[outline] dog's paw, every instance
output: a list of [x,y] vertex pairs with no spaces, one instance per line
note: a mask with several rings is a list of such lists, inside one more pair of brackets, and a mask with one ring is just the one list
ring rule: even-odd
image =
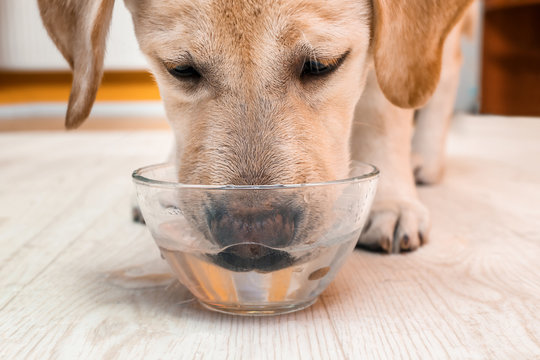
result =
[[430,225],[429,211],[416,198],[382,202],[375,202],[366,225],[358,242],[358,247],[389,253],[396,253],[415,250],[428,241]]
[[412,155],[412,163],[413,171],[416,183],[420,185],[430,185],[439,183],[442,179],[444,172],[444,159],[440,156],[432,155],[428,156],[424,156],[418,153]]
[[145,221],[139,206],[137,205],[132,205],[132,220],[137,223],[143,224],[144,226],[145,222]]

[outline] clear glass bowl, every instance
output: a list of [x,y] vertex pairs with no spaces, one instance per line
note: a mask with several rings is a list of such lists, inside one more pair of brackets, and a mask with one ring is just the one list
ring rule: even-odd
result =
[[222,312],[246,315],[267,315],[291,312],[312,305],[334,278],[355,246],[368,215],[376,190],[379,172],[374,166],[353,161],[351,165],[350,178],[322,183],[250,186],[227,185],[223,186],[182,184],[177,182],[177,170],[173,164],[161,164],[149,166],[134,171],[133,176],[140,208],[146,223],[163,256],[176,276],[206,308]]

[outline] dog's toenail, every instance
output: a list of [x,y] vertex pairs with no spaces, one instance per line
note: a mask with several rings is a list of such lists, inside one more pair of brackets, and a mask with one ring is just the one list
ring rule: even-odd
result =
[[423,246],[424,242],[424,237],[422,233],[420,232],[418,233],[420,244],[422,244]]
[[380,244],[382,249],[388,252],[391,252],[392,249],[390,241],[390,238],[386,237],[382,239]]
[[405,248],[408,248],[409,246],[410,239],[408,235],[406,235],[408,234],[404,235],[401,242],[402,242],[402,246]]

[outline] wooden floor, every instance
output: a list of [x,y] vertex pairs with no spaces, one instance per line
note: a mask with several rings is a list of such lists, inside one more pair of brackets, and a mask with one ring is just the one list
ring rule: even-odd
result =
[[164,160],[169,149],[169,134],[159,131],[0,133],[0,359],[321,359],[540,359],[540,119],[462,117],[455,121],[450,140],[447,175],[442,185],[420,189],[421,197],[433,213],[432,243],[414,253],[392,256],[355,251],[335,281],[312,308],[290,315],[264,318],[233,317],[202,310],[178,284],[151,288],[152,281],[129,282],[141,272],[140,265],[160,258],[145,227],[130,222],[131,169]]

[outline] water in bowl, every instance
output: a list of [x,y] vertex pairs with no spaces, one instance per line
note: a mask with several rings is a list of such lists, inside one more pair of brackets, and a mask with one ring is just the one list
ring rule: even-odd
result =
[[252,262],[236,258],[226,249],[217,252],[195,250],[191,248],[181,249],[177,247],[173,250],[160,245],[162,256],[166,259],[172,270],[179,279],[198,299],[203,305],[213,310],[229,313],[248,315],[267,315],[291,312],[311,305],[334,278],[343,264],[347,256],[355,245],[359,235],[359,230],[345,236],[334,239],[316,247],[305,247],[301,249],[265,249],[265,255]]

